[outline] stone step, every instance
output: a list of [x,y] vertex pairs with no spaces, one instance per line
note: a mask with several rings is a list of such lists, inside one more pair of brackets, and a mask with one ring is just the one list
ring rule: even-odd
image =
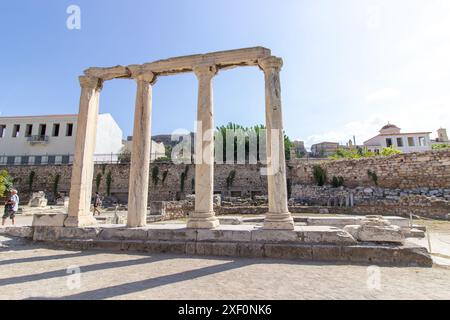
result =
[[208,241],[203,242],[179,241],[150,241],[128,240],[124,241],[112,240],[65,239],[61,239],[48,244],[56,247],[75,250],[104,250],[133,251],[151,253],[159,253],[182,254],[202,256],[234,257],[247,258],[263,258],[297,260],[302,261],[340,263],[372,265],[432,267],[433,261],[425,248],[416,246],[356,245],[343,246],[337,245],[314,245],[279,243],[212,242]]

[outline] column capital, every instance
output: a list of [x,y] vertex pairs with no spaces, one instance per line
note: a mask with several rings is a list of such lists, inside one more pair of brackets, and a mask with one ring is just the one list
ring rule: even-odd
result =
[[193,71],[196,75],[198,78],[203,77],[207,77],[211,78],[215,76],[218,72],[218,70],[216,66],[215,65],[207,64],[201,64],[193,67]]
[[258,60],[258,63],[260,67],[263,71],[266,71],[273,68],[274,69],[278,69],[276,70],[280,71],[283,65],[283,60],[280,58],[273,56],[269,56],[271,57],[268,57]]
[[152,72],[148,72],[150,71],[145,72],[141,71],[143,72],[133,72],[132,75],[133,78],[138,81],[143,81],[147,82],[151,85],[155,84],[157,80],[157,75]]
[[99,78],[93,77],[84,76],[80,76],[79,78],[80,86],[83,88],[90,89],[101,90],[103,86],[103,80]]

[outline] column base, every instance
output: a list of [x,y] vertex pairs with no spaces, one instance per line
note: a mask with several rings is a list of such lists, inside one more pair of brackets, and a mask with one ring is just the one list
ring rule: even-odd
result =
[[294,221],[290,213],[288,212],[286,213],[267,213],[264,222],[263,229],[270,230],[294,230]]
[[64,227],[79,227],[94,226],[98,224],[97,220],[91,215],[86,215],[82,216],[68,216],[66,220],[64,222]]
[[[188,220],[187,224],[187,228],[192,229],[212,229],[216,228],[220,225],[219,221],[217,217],[215,217],[214,213],[209,213],[208,216],[210,217],[196,217],[194,212],[193,217]],[[199,215],[206,215],[203,213],[199,213]]]

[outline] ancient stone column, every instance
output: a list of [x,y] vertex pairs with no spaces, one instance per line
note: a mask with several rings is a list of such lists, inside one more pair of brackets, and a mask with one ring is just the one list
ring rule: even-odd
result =
[[268,189],[269,211],[266,216],[264,224],[264,229],[279,229],[292,230],[294,227],[293,219],[288,210],[285,155],[281,99],[280,72],[282,65],[282,59],[273,56],[262,59],[258,62],[264,72],[265,78],[266,118],[266,145],[268,172]]
[[96,143],[96,135],[99,107],[99,97],[102,86],[102,80],[98,78],[82,76],[79,79],[81,87],[81,93],[76,136],[74,160],[73,162],[68,217],[64,224],[67,227],[81,227],[96,224],[96,221],[91,212],[90,207],[92,195],[92,188],[94,168],[93,156],[95,151]]
[[155,81],[155,77],[152,73],[136,75],[137,87],[132,146],[129,187],[127,227],[141,227],[146,225],[148,198],[149,174],[151,139],[151,123],[152,101],[152,85]]
[[197,131],[195,149],[196,164],[195,169],[195,211],[191,214],[187,224],[188,228],[210,229],[218,226],[219,222],[215,215],[213,205],[214,175],[214,144],[213,103],[213,92],[212,79],[217,72],[216,66],[202,65],[194,68],[194,71],[199,81],[198,98],[197,123]]

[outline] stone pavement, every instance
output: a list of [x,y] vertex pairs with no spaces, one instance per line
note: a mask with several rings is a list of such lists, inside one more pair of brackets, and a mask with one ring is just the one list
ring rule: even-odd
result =
[[[17,240],[1,237],[0,264],[2,272],[0,276],[0,299],[200,299],[450,299],[450,268],[441,267],[425,268],[393,268],[385,267],[374,269],[367,266],[356,266],[261,259],[241,259],[201,258],[186,256],[137,254],[127,254],[97,251],[72,251],[51,249]],[[81,274],[71,273],[78,268]]]

